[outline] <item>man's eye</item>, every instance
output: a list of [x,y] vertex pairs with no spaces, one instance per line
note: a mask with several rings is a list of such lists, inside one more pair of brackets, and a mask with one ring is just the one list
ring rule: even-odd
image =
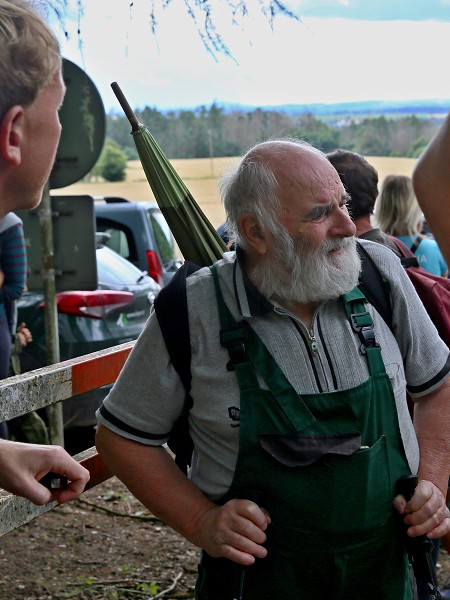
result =
[[331,208],[329,207],[320,207],[313,211],[310,215],[310,220],[313,221],[319,221],[323,219],[331,212]]

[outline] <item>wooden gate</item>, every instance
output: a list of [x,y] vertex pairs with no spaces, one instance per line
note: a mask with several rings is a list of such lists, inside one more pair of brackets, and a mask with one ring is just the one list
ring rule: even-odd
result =
[[[114,382],[117,378],[135,342],[133,341],[121,345],[32,371],[0,381],[0,413],[5,421],[73,397],[79,394],[90,391]],[[23,499],[0,489],[0,537],[50,510],[56,506],[55,501],[42,506],[37,506],[25,499]],[[95,447],[73,457],[89,470],[91,477],[86,489],[92,488],[112,476],[97,454]]]

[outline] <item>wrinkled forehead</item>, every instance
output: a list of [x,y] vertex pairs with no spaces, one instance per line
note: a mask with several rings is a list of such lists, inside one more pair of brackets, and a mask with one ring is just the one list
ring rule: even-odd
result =
[[344,192],[344,188],[337,172],[324,156],[311,150],[302,148],[297,151],[295,149],[284,162],[279,161],[278,165],[275,167],[279,186],[279,197],[282,204],[286,203],[295,198],[299,201],[312,202],[329,202],[334,199],[341,197]]

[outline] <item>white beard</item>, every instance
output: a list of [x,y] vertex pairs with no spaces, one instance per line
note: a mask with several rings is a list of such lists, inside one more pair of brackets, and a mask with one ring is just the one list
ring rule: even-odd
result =
[[[311,250],[311,244],[303,238],[294,241],[283,227],[276,237],[270,253],[253,269],[250,275],[252,280],[263,295],[268,299],[272,298],[287,306],[297,303],[303,304],[336,298],[352,290],[357,285],[361,267],[361,262],[357,252],[356,241],[354,237],[348,237],[335,240],[325,240],[317,251]],[[330,251],[341,247],[345,251],[335,255],[329,255]]]

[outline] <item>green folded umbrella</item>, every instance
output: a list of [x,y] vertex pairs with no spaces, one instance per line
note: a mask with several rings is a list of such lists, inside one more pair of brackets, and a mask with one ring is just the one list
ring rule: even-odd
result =
[[208,266],[220,258],[227,249],[224,243],[179,176],[146,126],[139,122],[116,82],[110,84],[131,125],[134,139],[141,163],[158,205],[168,224],[184,258],[201,266]]

